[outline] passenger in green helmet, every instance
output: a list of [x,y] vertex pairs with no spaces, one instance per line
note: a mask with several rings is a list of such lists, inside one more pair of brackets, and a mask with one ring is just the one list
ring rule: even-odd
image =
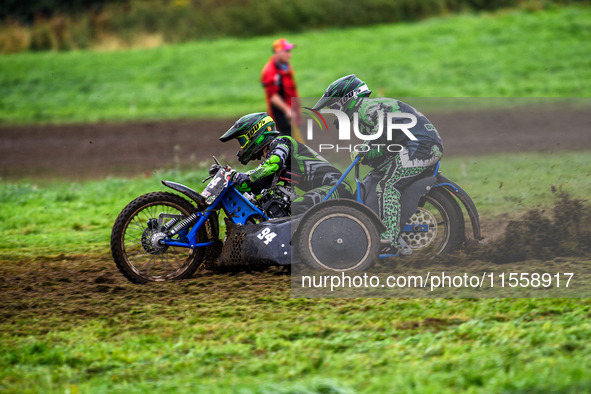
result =
[[[369,139],[363,143],[371,148],[363,157],[362,163],[373,168],[367,176],[364,184],[373,186],[377,195],[376,208],[367,202],[373,208],[377,210],[387,229],[381,237],[390,241],[390,247],[382,252],[396,251],[400,254],[407,255],[413,252],[400,236],[403,223],[401,223],[401,192],[419,177],[425,176],[441,158],[443,150],[442,141],[436,129],[426,117],[407,103],[392,98],[369,98],[371,91],[363,81],[352,74],[334,81],[312,109],[319,110],[326,107],[345,112],[350,120],[354,120],[354,114],[358,113],[359,132],[368,136],[376,134],[378,129],[386,130],[387,114],[399,112],[415,115],[417,121],[416,125],[407,129],[416,137],[416,141],[412,140],[401,130],[393,129],[392,140],[388,140],[386,131],[377,139]],[[397,144],[403,147],[399,152],[391,152],[381,147],[389,144]]]
[[312,109],[317,110],[328,107],[328,108],[343,111],[348,115],[350,120],[352,120],[353,114],[358,108],[361,102],[361,98],[368,97],[372,92],[363,81],[362,81],[353,74],[341,78],[332,83],[326,90],[324,94]]
[[[239,191],[252,191],[256,194],[271,185],[276,175],[285,180],[289,180],[292,184],[307,193],[297,199],[292,206],[292,214],[302,213],[321,201],[343,174],[312,149],[289,136],[279,136],[279,132],[275,128],[275,122],[265,112],[244,115],[225,133],[220,138],[221,142],[237,139],[241,148],[237,154],[239,160],[242,164],[246,164],[252,160],[265,160],[259,166],[245,173],[236,172],[232,179]],[[352,189],[344,181],[330,198],[352,198]],[[210,173],[217,172],[219,167],[215,163],[210,169]]]

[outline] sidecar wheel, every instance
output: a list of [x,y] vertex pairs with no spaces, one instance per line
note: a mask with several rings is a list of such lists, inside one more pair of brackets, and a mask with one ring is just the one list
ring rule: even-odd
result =
[[[158,242],[165,236],[157,224],[159,215],[167,213],[164,224],[170,219],[170,215],[176,215],[180,218],[189,216],[197,210],[192,204],[180,196],[165,192],[156,192],[140,196],[128,204],[118,216],[113,227],[111,237],[111,249],[113,258],[120,272],[130,281],[136,283],[143,283],[155,281],[166,281],[189,278],[203,262],[208,248],[201,247],[193,249],[163,245]],[[205,242],[211,237],[217,237],[216,230],[209,220],[199,231],[197,235],[198,242]]]
[[318,210],[307,217],[303,218],[298,228],[297,244],[298,248],[298,256],[309,266],[315,269],[343,272],[350,271],[362,271],[370,267],[376,260],[379,253],[380,243],[380,234],[370,218],[363,212],[351,206],[332,205]]

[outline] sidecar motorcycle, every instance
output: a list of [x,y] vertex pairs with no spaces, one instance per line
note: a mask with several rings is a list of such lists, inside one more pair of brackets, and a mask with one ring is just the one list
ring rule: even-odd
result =
[[[288,185],[277,182],[257,196],[238,192],[231,180],[233,169],[222,165],[201,194],[184,185],[169,181],[161,182],[181,195],[168,192],[149,193],[132,200],[117,217],[112,230],[111,249],[114,260],[121,273],[132,282],[141,283],[189,278],[200,267],[212,270],[221,270],[236,267],[259,267],[304,263],[313,268],[337,272],[366,270],[380,258],[394,255],[379,255],[384,246],[380,235],[386,229],[377,214],[378,210],[374,179],[359,179],[359,156],[349,166],[339,181],[343,182],[346,176],[355,168],[356,199],[329,199],[336,185],[322,202],[303,214],[290,216],[290,206],[295,194]],[[478,211],[466,192],[453,182],[439,174],[439,162],[433,169],[432,175],[422,177],[407,187],[402,194],[402,237],[417,255],[432,256],[460,249],[465,241],[465,222],[460,203],[464,206],[470,220],[475,240],[481,239]],[[225,240],[220,237],[220,211],[225,213]]]

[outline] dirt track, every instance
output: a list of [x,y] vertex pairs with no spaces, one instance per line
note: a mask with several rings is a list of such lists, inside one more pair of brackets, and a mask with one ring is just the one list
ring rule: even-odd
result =
[[[170,168],[178,165],[189,167],[204,161],[209,162],[212,154],[219,157],[234,158],[238,144],[218,142],[218,137],[233,124],[232,120],[223,120],[150,122],[119,124],[90,124],[55,126],[28,126],[0,127],[0,177],[7,179],[26,177],[49,177],[82,178],[149,173],[157,169]],[[446,156],[463,155],[475,155],[498,152],[517,152],[591,149],[591,112],[583,110],[549,111],[519,109],[510,112],[506,110],[468,111],[449,113],[432,113],[426,114],[437,127],[444,141]]]

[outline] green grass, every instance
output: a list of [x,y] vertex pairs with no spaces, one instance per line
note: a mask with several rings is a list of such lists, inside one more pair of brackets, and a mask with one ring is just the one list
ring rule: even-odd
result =
[[[384,25],[343,30],[333,29],[295,34],[288,37],[299,45],[294,51],[293,62],[301,97],[319,97],[330,82],[343,75],[354,73],[367,81],[377,95],[401,97],[432,97],[473,96],[477,97],[542,96],[578,97],[591,95],[591,24],[591,8],[569,7],[537,12],[500,12],[489,14],[441,17],[410,24]],[[236,117],[245,113],[264,110],[263,93],[259,83],[260,72],[269,55],[269,44],[276,37],[260,37],[249,39],[224,39],[161,47],[156,49],[109,52],[28,53],[0,57],[0,122],[4,124],[51,122],[104,121],[213,117]]]
[[172,179],[202,189],[201,179],[207,176],[206,169],[197,172],[183,173],[173,171],[157,174],[149,178],[143,177],[133,179],[115,178],[94,181],[74,182],[61,181],[49,182],[0,182],[0,203],[2,207],[0,214],[0,230],[11,237],[11,241],[0,243],[0,256],[4,258],[44,256],[50,255],[93,252],[106,253],[109,249],[110,230],[118,214],[131,199],[148,192],[167,189],[160,183],[160,179]]
[[[0,182],[0,229],[5,241],[0,244],[0,258],[8,258],[81,254],[90,252],[107,253],[111,227],[117,215],[130,200],[144,193],[167,189],[159,183],[161,179],[175,180],[200,190],[205,186],[200,182],[206,175],[206,169],[200,171],[157,173],[149,178],[143,177],[131,179],[114,178],[81,182],[56,181],[51,183],[37,182]],[[484,221],[515,215],[537,206],[550,207],[553,202],[551,187],[561,188],[575,197],[586,199],[591,189],[591,166],[588,152],[576,152],[507,154],[486,156],[449,158],[442,162],[441,171],[465,189],[473,199]]]
[[[207,276],[181,282],[141,286],[128,284],[102,273],[111,271],[98,264],[83,265],[75,261],[38,265],[45,280],[20,298],[15,284],[4,284],[10,290],[0,311],[13,311],[11,318],[0,321],[0,390],[7,392],[179,392],[309,393],[384,392],[587,392],[591,383],[588,372],[591,367],[590,300],[556,299],[426,300],[385,299],[307,299],[289,298],[289,276],[250,274]],[[34,278],[34,273],[24,274],[23,268],[4,264],[2,274],[19,275],[21,286]]]

